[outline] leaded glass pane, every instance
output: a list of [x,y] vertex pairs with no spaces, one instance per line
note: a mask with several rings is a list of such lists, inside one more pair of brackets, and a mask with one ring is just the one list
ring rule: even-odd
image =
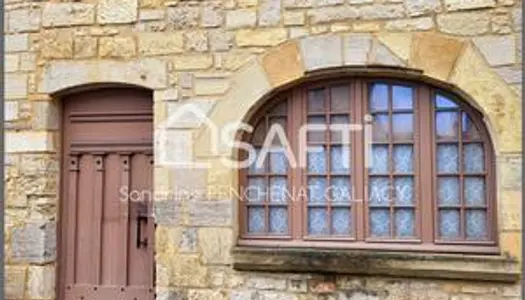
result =
[[324,102],[325,95],[325,91],[324,87],[319,89],[314,89],[309,91],[308,94],[308,112],[324,112],[325,110],[325,100]]
[[388,146],[384,145],[372,145],[372,151],[371,156],[368,162],[370,170],[368,171],[372,174],[381,174],[388,173],[389,169]]
[[344,177],[332,177],[331,182],[331,188],[330,186],[332,201],[335,202],[344,202],[348,203],[351,199],[351,195],[350,178],[346,176]]
[[436,97],[436,107],[439,108],[456,108],[458,107],[456,103],[451,100],[443,95],[439,94],[437,94]]
[[394,152],[394,166],[395,172],[402,173],[408,173],[413,172],[413,145],[394,145],[393,154]]
[[265,225],[264,226],[265,220],[265,212],[264,208],[258,207],[251,207],[249,208],[248,209],[248,232],[251,233],[263,233]]
[[385,84],[373,84],[371,88],[370,106],[370,110],[374,111],[381,110],[387,110],[388,108],[388,86]]
[[413,95],[412,93],[413,89],[409,87],[403,86],[394,86],[392,87],[393,97],[393,109],[412,109],[413,105]]
[[485,201],[485,186],[484,179],[480,177],[466,177],[464,180],[464,193],[465,201],[467,205],[484,205]]
[[479,132],[476,126],[472,120],[470,119],[466,113],[462,113],[462,130],[463,140],[472,140],[479,139],[480,137]]
[[280,203],[287,202],[288,191],[287,186],[287,179],[282,177],[271,177],[270,180],[270,201],[273,202],[278,202]]
[[439,215],[439,230],[441,238],[446,239],[457,239],[460,234],[460,215],[458,210],[440,210]]
[[438,139],[453,140],[458,140],[458,125],[459,127],[458,112],[436,112],[436,133]]
[[414,211],[411,209],[397,209],[395,212],[395,229],[397,237],[413,237],[415,230],[415,222]]
[[309,202],[317,203],[321,203],[326,201],[327,199],[326,200],[327,194],[326,196],[327,186],[326,179],[324,178],[314,177],[310,177],[308,180],[308,191],[309,197],[308,195]]
[[286,208],[276,207],[271,207],[269,213],[270,220],[269,221],[270,232],[273,233],[283,234],[287,233],[288,229],[288,212]]
[[382,177],[371,177],[369,180],[369,198],[370,206],[388,206],[390,203],[389,195],[389,191],[390,187],[388,178]]
[[349,235],[351,231],[351,216],[350,209],[346,208],[334,208],[332,211],[332,230],[333,234],[340,235]]
[[327,172],[326,171],[326,151],[325,147],[320,146],[318,147],[312,147],[311,151],[308,152],[307,157],[308,169],[309,173],[318,174]]
[[437,168],[439,173],[455,173],[459,171],[459,161],[458,146],[455,144],[441,144],[437,146]]
[[369,217],[370,228],[370,232],[371,236],[375,237],[379,237],[390,236],[390,211],[387,209],[371,209]]
[[315,235],[328,234],[327,217],[327,210],[324,208],[309,208],[308,213],[308,230],[309,234]]
[[463,149],[464,154],[463,155],[463,162],[464,166],[463,167],[465,172],[469,173],[484,172],[484,151],[482,143],[472,143],[474,144],[467,143],[469,144],[464,144]]
[[248,186],[246,190],[247,200],[250,202],[264,202],[266,197],[266,182],[265,178],[261,177],[252,177],[248,179]]
[[287,166],[288,168],[287,162],[287,158],[284,151],[285,150],[277,152],[272,152],[269,154],[270,158],[270,172],[278,174],[285,174],[287,171]]
[[372,128],[372,139],[375,141],[388,141],[390,127],[389,122],[389,118],[387,114],[376,114],[373,121]]
[[331,88],[331,111],[340,112],[345,112],[349,111],[350,104],[349,99],[349,90],[348,85],[343,85],[341,86],[335,86]]
[[397,113],[392,115],[393,137],[396,140],[412,140],[413,136],[413,114]]
[[333,146],[331,149],[331,172],[339,174],[346,174],[350,172],[350,151],[349,147],[337,146]]
[[460,205],[459,183],[459,179],[456,177],[440,177],[438,180],[438,199],[440,205]]
[[327,129],[328,131],[328,126],[326,126],[326,121],[324,117],[320,117],[318,116],[312,117],[308,117],[308,125],[324,125],[326,130],[318,130],[315,128],[311,128],[311,130],[308,130],[307,135],[307,140],[310,142],[325,142],[326,132]]
[[395,203],[399,205],[412,205],[414,201],[414,185],[412,177],[397,177],[394,179],[395,191]]
[[466,210],[466,235],[468,239],[481,240],[485,239],[487,236],[487,218],[485,210]]

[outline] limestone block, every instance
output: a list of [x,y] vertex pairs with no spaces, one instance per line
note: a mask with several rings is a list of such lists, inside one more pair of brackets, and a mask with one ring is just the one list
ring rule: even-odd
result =
[[278,48],[267,53],[262,59],[262,64],[266,72],[270,82],[275,87],[280,86],[299,78],[303,75],[304,71],[301,62],[298,44],[295,42],[291,42],[285,44]]
[[121,24],[132,23],[136,21],[138,16],[138,0],[101,0],[98,2],[97,21],[100,24]]
[[6,74],[5,77],[5,91],[4,91],[6,99],[17,99],[26,98],[28,91],[28,76],[25,74]]
[[41,23],[41,17],[42,13],[40,9],[36,8],[31,8],[27,9],[14,10],[7,13],[8,29],[9,32],[31,32],[39,30]]
[[259,26],[273,26],[279,24],[281,17],[281,0],[261,0],[259,11],[259,15],[258,22]]
[[202,13],[202,26],[206,28],[215,27],[219,27],[222,25],[224,17],[224,13],[220,6],[216,6],[211,4],[207,2],[205,7],[203,8]]
[[463,36],[467,36],[480,35],[488,32],[490,24],[490,14],[486,12],[482,11],[480,12],[462,12],[443,14],[439,14],[437,17],[437,24],[440,31],[444,33]]
[[398,30],[407,31],[424,31],[429,30],[435,27],[433,19],[430,17],[421,17],[417,18],[405,19],[394,20],[386,22],[385,27],[386,29],[394,31]]
[[91,3],[46,3],[43,10],[42,23],[43,27],[73,26],[74,25],[89,25],[95,23],[95,5]]
[[372,44],[372,36],[368,34],[349,34],[344,37],[343,43],[343,47],[344,65],[365,65],[367,61],[369,52],[371,48]]
[[233,219],[233,200],[191,200],[189,203],[189,224],[195,226],[231,226]]
[[233,47],[233,41],[234,37],[232,33],[222,30],[215,30],[209,32],[209,37],[210,49],[213,51],[224,51],[228,50]]
[[163,55],[178,53],[182,53],[184,49],[184,39],[182,33],[147,32],[149,33],[141,33],[139,36],[139,53],[146,56]]
[[45,58],[50,59],[71,58],[73,55],[73,32],[68,29],[63,29],[61,30],[52,30],[46,31],[41,35],[42,43],[42,50],[41,55]]
[[236,42],[239,47],[252,46],[274,46],[279,44],[285,41],[287,37],[287,33],[285,29],[277,28],[268,29],[250,30],[248,29],[240,30],[235,34]]
[[338,21],[353,20],[357,19],[359,15],[359,12],[357,8],[350,6],[343,6],[341,7],[325,7],[313,9],[308,11],[307,15],[310,20],[311,24],[320,24],[329,23],[334,21]]
[[505,35],[503,36],[489,36],[475,37],[473,40],[474,44],[476,45],[487,61],[491,66],[496,66],[512,64],[515,62],[516,54],[516,47],[515,40],[512,35]]
[[305,68],[308,71],[322,68],[333,67],[342,65],[342,39],[338,36],[318,36],[314,37],[310,37],[300,40],[300,48]]
[[409,16],[418,16],[432,13],[433,12],[440,12],[441,10],[441,4],[439,0],[406,0],[405,3],[407,10]]
[[23,34],[16,34],[4,35],[5,51],[8,52],[14,52],[27,51],[29,47],[29,41],[28,37],[29,37],[27,33]]
[[283,21],[284,25],[290,26],[299,25],[304,25],[305,23],[305,16],[304,12],[298,11],[292,11],[288,12],[284,12],[283,17]]
[[377,4],[373,5],[364,6],[359,9],[359,15],[361,19],[366,20],[386,19],[401,18],[404,16],[405,12],[403,5],[397,4]]
[[28,294],[31,299],[51,299],[55,297],[55,266],[30,266],[28,272]]
[[445,0],[444,2],[446,7],[448,11],[467,10],[472,9],[487,8],[496,6],[496,2],[493,0]]
[[220,228],[207,227],[203,228],[200,228],[198,232],[198,241],[200,250],[202,254],[202,258],[203,264],[216,264],[225,265],[230,263],[230,252],[234,239],[232,230],[229,228]]
[[101,58],[130,58],[136,56],[136,45],[134,37],[114,36],[116,37],[101,37],[99,40],[99,54]]
[[51,262],[55,260],[56,256],[56,224],[53,222],[33,222],[20,227],[14,228],[12,234],[12,254],[13,260],[18,262],[41,263]]
[[6,299],[23,299],[24,295],[25,288],[27,275],[27,267],[23,266],[13,266],[7,265],[5,268],[5,278],[4,287],[5,295]]
[[178,7],[168,7],[167,12],[168,23],[177,29],[198,27],[200,17],[199,12],[199,7],[180,6]]
[[18,71],[20,63],[20,56],[17,54],[5,54],[4,57],[4,71],[7,73],[15,72]]
[[250,27],[255,27],[257,19],[256,12],[250,9],[237,9],[239,10],[228,11],[226,15],[226,28],[231,29],[243,28]]

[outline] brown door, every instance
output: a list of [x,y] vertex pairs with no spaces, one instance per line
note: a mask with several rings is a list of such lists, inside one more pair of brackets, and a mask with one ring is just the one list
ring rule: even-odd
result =
[[153,242],[154,222],[151,217],[151,199],[153,167],[152,144],[152,92],[133,89],[118,89],[114,88],[85,92],[63,99],[63,156],[60,258],[60,299],[69,300],[149,300],[154,299],[154,280]]

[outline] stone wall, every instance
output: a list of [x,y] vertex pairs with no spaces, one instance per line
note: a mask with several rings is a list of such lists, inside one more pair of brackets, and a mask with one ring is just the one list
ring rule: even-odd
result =
[[[55,299],[56,222],[57,218],[60,150],[57,99],[52,93],[90,83],[113,82],[139,85],[154,89],[156,125],[163,124],[174,110],[186,103],[193,103],[219,124],[243,119],[257,101],[272,90],[306,76],[307,71],[340,66],[379,64],[410,67],[423,70],[425,76],[453,84],[486,115],[497,153],[499,228],[499,239],[503,254],[521,260],[521,125],[521,0],[228,0],[208,1],[126,0],[40,1],[6,0],[5,40],[6,214],[6,299]],[[371,276],[323,276],[319,274],[273,274],[233,271],[231,251],[237,230],[234,203],[220,191],[213,191],[185,201],[159,201],[155,206],[157,222],[156,243],[157,299],[291,299],[295,300],[320,299],[522,299],[518,285],[492,282],[484,284],[470,282]],[[208,134],[198,121],[192,120],[185,130],[170,129],[174,139],[191,144],[184,152],[210,164],[211,168],[192,177],[158,165],[155,171],[155,189],[165,191],[191,186],[198,190],[214,186],[236,186],[236,173],[219,164],[220,156],[231,156],[231,149],[219,149],[219,153],[210,153]]]

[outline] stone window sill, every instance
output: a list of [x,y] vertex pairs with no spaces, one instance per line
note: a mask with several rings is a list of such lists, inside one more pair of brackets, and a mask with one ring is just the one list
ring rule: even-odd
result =
[[521,278],[520,263],[515,259],[500,256],[478,255],[444,254],[431,254],[396,252],[352,250],[329,250],[306,248],[259,248],[242,246],[234,248],[232,252],[233,258],[233,268],[240,271],[295,272],[317,272],[337,274],[378,275],[401,277],[444,279],[457,279],[483,281],[516,282]]

